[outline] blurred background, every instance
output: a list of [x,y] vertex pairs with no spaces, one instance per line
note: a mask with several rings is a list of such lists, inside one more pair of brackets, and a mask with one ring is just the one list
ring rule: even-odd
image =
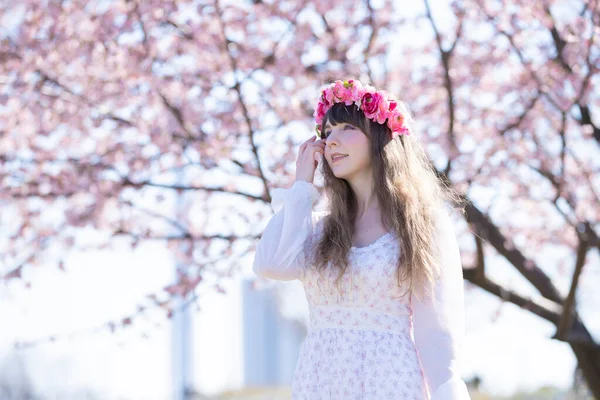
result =
[[307,331],[308,309],[301,283],[259,280],[252,272],[253,250],[272,214],[270,190],[293,184],[298,145],[314,134],[313,109],[322,86],[336,79],[355,78],[385,88],[408,103],[418,122],[416,131],[441,177],[469,201],[465,217],[454,221],[464,266],[467,333],[462,374],[474,399],[600,399],[600,78],[600,1],[442,0],[287,1],[213,0],[1,0],[0,15],[0,400],[95,399],[105,400],[289,399],[291,379],[299,350]]

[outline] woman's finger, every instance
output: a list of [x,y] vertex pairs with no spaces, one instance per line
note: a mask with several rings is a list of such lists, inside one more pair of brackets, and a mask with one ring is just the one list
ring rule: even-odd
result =
[[302,150],[307,147],[308,144],[316,138],[316,136],[313,136],[301,144],[300,149]]
[[311,142],[306,143],[307,146],[317,146],[319,147],[324,145],[325,144],[323,140],[321,139],[319,139],[315,141],[311,143]]

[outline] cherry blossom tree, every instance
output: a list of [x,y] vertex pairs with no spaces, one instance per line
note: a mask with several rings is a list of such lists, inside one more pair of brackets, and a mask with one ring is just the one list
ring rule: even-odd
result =
[[[0,40],[0,148],[2,191],[1,271],[4,282],[23,281],[27,269],[64,267],[64,259],[75,249],[110,246],[124,240],[133,246],[143,241],[167,242],[187,269],[178,282],[150,295],[140,311],[155,304],[172,313],[174,295],[194,299],[208,272],[220,269],[223,279],[235,273],[241,257],[252,253],[265,219],[270,215],[270,189],[288,185],[292,178],[297,145],[313,133],[312,113],[318,89],[332,80],[353,77],[387,88],[409,104],[418,121],[417,133],[425,145],[441,178],[463,195],[467,205],[460,235],[465,277],[470,283],[557,325],[555,339],[568,342],[593,393],[600,398],[600,349],[578,312],[578,289],[598,266],[600,207],[600,116],[599,66],[600,17],[598,1],[568,1],[474,0],[413,4],[389,0],[353,2],[176,0],[25,1],[2,4]],[[521,293],[494,280],[494,268],[515,268],[537,293]],[[132,323],[136,314],[108,324],[112,329]],[[89,244],[79,238],[91,228],[99,239]],[[241,220],[246,228],[242,233],[228,228]],[[547,252],[558,255],[549,263]],[[223,291],[218,281],[211,288]],[[177,203],[177,218],[171,211]]]

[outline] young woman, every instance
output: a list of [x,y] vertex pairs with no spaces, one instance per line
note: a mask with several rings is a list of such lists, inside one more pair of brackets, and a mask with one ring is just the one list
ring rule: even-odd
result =
[[[439,181],[420,144],[412,133],[413,120],[406,105],[386,92],[353,80],[335,82],[322,91],[314,113],[320,140],[312,137],[300,146],[296,167],[296,180],[289,189],[273,189],[272,206],[275,212],[257,245],[253,271],[261,277],[279,280],[299,279],[303,283],[310,311],[310,328],[301,348],[292,383],[292,398],[297,399],[355,399],[458,400],[471,399],[460,375],[460,355],[464,334],[464,298],[461,260],[447,205],[457,203],[458,197]],[[329,206],[325,212],[312,211],[321,194],[313,184],[315,170],[320,160]]]

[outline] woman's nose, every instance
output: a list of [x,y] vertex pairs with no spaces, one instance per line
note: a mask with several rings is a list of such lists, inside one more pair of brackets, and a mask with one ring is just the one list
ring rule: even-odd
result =
[[337,134],[335,131],[331,131],[331,132],[326,138],[326,144],[337,144]]

